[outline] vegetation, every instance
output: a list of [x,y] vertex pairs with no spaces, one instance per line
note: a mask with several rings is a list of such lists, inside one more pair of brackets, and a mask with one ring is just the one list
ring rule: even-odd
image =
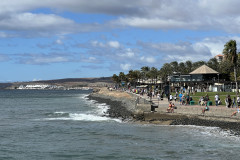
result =
[[223,52],[225,58],[220,64],[214,57],[209,60],[205,62],[206,61],[199,61],[195,62],[189,61],[177,63],[179,62],[175,61],[168,63],[163,64],[163,66],[159,69],[158,69],[154,67],[145,66],[143,67],[139,70],[130,70],[126,75],[122,72],[119,73],[119,75],[114,74],[112,78],[115,83],[119,84],[123,81],[128,83],[129,81],[133,87],[134,86],[135,86],[138,81],[142,80],[151,79],[153,82],[161,79],[163,82],[167,83],[168,77],[168,76],[174,74],[172,73],[184,74],[188,74],[194,70],[205,64],[209,66],[211,68],[217,71],[221,74],[229,74],[230,76],[231,81],[235,81],[237,85],[237,80],[240,80],[240,71],[238,66],[240,65],[240,53],[237,53],[236,41],[235,40],[231,40],[225,44]]
[[234,71],[234,78],[236,85],[236,92],[238,92],[237,76],[237,70],[236,72],[237,66],[238,55],[237,52],[237,45],[235,40],[230,40],[230,41],[226,43],[224,47],[225,47],[223,51],[223,53],[225,56],[226,60],[228,60],[233,65]]
[[[203,95],[203,97],[206,96],[207,93],[211,102],[212,101],[213,104],[211,105],[215,105],[215,98],[216,92],[196,92],[194,95],[192,94],[189,95],[194,99],[192,100],[196,103],[194,104],[197,104],[199,100]],[[229,96],[230,94],[232,101],[234,96],[236,99],[236,97],[235,93],[231,92],[219,92],[218,94],[220,99],[222,103],[221,105],[226,105],[225,103],[225,99],[228,94]],[[176,94],[172,92],[171,94],[174,95]]]

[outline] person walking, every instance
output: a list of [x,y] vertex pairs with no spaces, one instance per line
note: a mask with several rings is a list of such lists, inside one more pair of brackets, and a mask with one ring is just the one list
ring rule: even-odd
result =
[[171,93],[170,92],[169,101],[172,101],[173,97]]
[[219,97],[217,93],[215,96],[215,101],[217,107],[218,105]]
[[183,94],[181,93],[179,94],[179,98],[180,106],[182,103],[182,98]]
[[232,103],[232,99],[231,99],[230,95],[227,95],[226,100],[225,99],[226,106],[227,108],[231,108]]
[[240,105],[240,98],[238,94],[237,99],[237,104],[239,108]]
[[232,106],[232,108],[236,107],[236,99],[237,98],[233,97]]

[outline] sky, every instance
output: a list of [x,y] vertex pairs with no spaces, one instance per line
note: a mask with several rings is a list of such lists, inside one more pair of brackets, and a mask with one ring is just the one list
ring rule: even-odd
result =
[[169,63],[173,61],[184,62],[188,60],[194,62],[202,60],[207,61],[215,56],[222,53],[225,43],[232,39],[237,41],[237,45],[240,46],[240,12],[239,8],[240,4],[240,0],[123,0],[43,0],[39,1],[33,0],[1,0],[0,7],[0,68],[1,66],[0,82],[32,81],[69,78],[108,77],[121,72],[128,73],[129,69],[138,70],[144,66],[155,67],[160,69],[164,63]]

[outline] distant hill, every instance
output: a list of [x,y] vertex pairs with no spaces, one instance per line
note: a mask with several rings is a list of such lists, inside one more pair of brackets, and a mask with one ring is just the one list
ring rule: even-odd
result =
[[93,86],[104,86],[104,84],[114,83],[113,82],[111,77],[101,77],[99,78],[67,78],[63,79],[47,80],[35,81],[23,82],[5,83],[0,83],[0,89],[13,89],[17,87],[22,84],[26,85],[29,84],[36,84],[40,83],[53,85],[57,84],[58,85],[69,86],[67,87],[74,86],[88,86],[90,84],[98,84],[96,85],[90,85]]
[[34,83],[38,83],[36,82],[43,83],[48,83],[50,84],[55,83],[59,83],[74,82],[82,82],[95,83],[100,82],[111,83],[113,82],[111,77],[101,77],[99,78],[71,78],[61,79],[51,80],[35,81],[31,82]]

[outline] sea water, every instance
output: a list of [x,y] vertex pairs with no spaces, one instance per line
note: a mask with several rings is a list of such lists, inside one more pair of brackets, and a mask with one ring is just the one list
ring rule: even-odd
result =
[[119,159],[123,160],[132,159],[152,160],[163,159],[171,160],[176,159],[200,159],[221,159],[225,160],[230,159],[239,159],[239,137],[234,136],[227,132],[215,127],[189,126],[170,126],[146,125],[127,122],[123,122],[118,119],[113,119],[104,115],[109,106],[105,104],[100,104],[95,101],[86,99],[90,91],[72,90],[66,91],[44,90],[0,90],[0,160],[54,160],[77,159],[83,160],[88,159]]

